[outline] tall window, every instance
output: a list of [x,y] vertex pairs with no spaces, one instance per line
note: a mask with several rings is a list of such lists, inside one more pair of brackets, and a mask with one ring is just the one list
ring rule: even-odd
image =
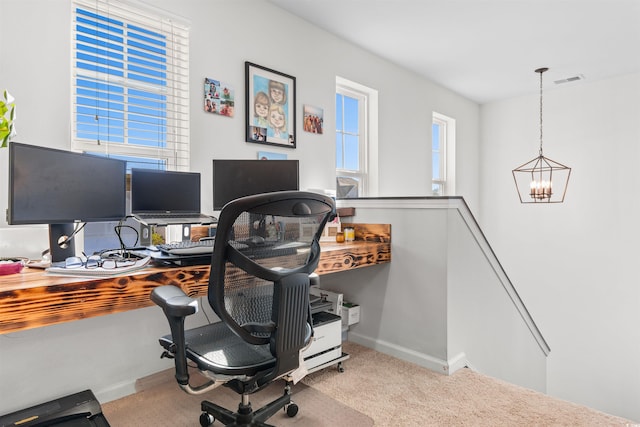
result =
[[[177,21],[175,17],[161,16],[157,10],[116,0],[75,0],[73,4],[72,55],[72,91],[73,125],[72,130],[73,148],[80,151],[127,160],[127,168],[149,168],[165,170],[189,170],[189,39],[189,31],[186,23]],[[112,229],[115,223],[89,223],[84,229],[84,249],[88,254],[100,249],[120,247]],[[126,239],[132,246],[135,241],[129,235]]]
[[455,194],[455,164],[453,160],[455,159],[455,120],[437,113],[433,113],[432,126],[432,195],[437,196],[451,195]]
[[76,0],[74,4],[73,51],[73,147],[81,151],[102,154],[127,160],[130,167],[147,167],[159,169],[188,170],[189,166],[188,39],[188,27],[183,23],[176,22],[174,18],[159,16],[155,10],[144,10],[116,0]]
[[336,193],[338,198],[350,198],[376,195],[377,191],[377,91],[341,78],[336,78]]

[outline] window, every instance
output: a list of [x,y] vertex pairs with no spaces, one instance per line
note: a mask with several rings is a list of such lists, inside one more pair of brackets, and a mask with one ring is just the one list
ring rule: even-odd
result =
[[377,91],[339,77],[336,80],[336,194],[338,198],[350,198],[366,196],[372,196],[377,194]]
[[[135,6],[116,0],[75,0],[73,4],[72,56],[72,130],[73,148],[77,150],[126,160],[128,170],[134,167],[167,170],[189,170],[189,37],[189,31],[185,22],[178,22],[175,17],[160,16],[157,9],[149,9],[137,2]],[[117,223],[89,223],[84,229],[84,248],[89,254],[101,249],[120,247],[112,228]],[[124,228],[123,237],[130,245],[135,245],[137,232],[133,235]]]
[[78,150],[121,158],[129,161],[129,167],[149,167],[158,169],[189,170],[188,35],[188,27],[172,18],[159,16],[156,10],[143,10],[115,0],[75,0],[73,12],[73,85],[73,147]]
[[437,196],[451,195],[455,194],[455,165],[453,161],[455,158],[454,150],[455,144],[455,120],[437,113],[433,113],[432,128],[432,195]]

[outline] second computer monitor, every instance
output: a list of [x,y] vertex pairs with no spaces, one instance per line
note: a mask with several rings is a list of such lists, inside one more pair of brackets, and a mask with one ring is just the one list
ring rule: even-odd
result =
[[145,169],[131,169],[131,213],[185,213],[200,212],[201,196],[200,174],[193,172],[164,171]]
[[245,196],[276,191],[299,190],[299,160],[237,160],[213,159],[213,207],[216,211],[221,210],[224,205],[230,201]]

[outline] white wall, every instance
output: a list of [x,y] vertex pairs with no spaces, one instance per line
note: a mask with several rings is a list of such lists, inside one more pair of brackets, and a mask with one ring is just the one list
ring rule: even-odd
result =
[[448,233],[447,270],[447,349],[449,360],[463,359],[457,365],[465,361],[472,368],[487,375],[542,392],[547,392],[546,366],[548,349],[544,341],[534,330],[536,318],[530,318],[525,308],[521,307],[517,295],[491,255],[491,250],[464,210],[453,207],[448,212],[446,227]]
[[390,264],[370,267],[321,277],[321,287],[342,292],[347,301],[357,302],[362,308],[361,320],[349,338],[368,346],[422,365],[440,372],[448,366],[447,339],[447,243],[448,231],[446,227],[447,210],[428,210],[393,208],[383,209],[364,209],[361,204],[345,202],[345,206],[356,206],[356,215],[353,222],[368,223],[391,223],[392,238],[391,242],[392,260]]
[[[334,99],[336,74],[379,90],[380,195],[427,195],[430,191],[430,131],[432,110],[457,119],[459,175],[456,186],[473,206],[478,204],[477,164],[479,119],[479,108],[476,104],[320,30],[276,8],[266,1],[250,0],[158,0],[154,5],[191,20],[191,170],[203,173],[203,210],[211,210],[211,159],[216,158],[256,158],[258,151],[279,151],[301,161],[301,187],[306,188],[332,188],[334,181]],[[170,367],[169,361],[159,362],[152,348],[158,336],[156,328],[168,330],[165,324],[157,325],[158,311],[151,308],[132,313],[113,315],[16,334],[0,335],[0,414],[58,396],[60,392],[90,386],[102,401],[132,391],[132,382],[159,366]],[[18,112],[16,141],[65,149],[70,148],[71,109],[70,86],[71,5],[69,0],[0,0],[0,84],[16,97]],[[295,76],[297,80],[298,149],[293,150],[244,142],[244,61],[249,61]],[[0,256],[36,256],[47,244],[45,228],[30,230],[8,225],[0,214]],[[202,112],[202,85],[205,77],[217,78],[234,86],[236,93],[236,115],[233,119]],[[303,133],[301,123],[303,103],[324,107],[326,133],[322,135]],[[100,348],[90,356],[91,363],[102,372],[90,379],[67,363],[58,364],[65,355],[77,351],[84,354],[87,348]],[[6,184],[7,150],[0,150],[0,213],[6,209],[7,193]],[[19,381],[37,383],[37,387],[27,389],[15,386]],[[148,329],[126,328],[129,322],[152,325]],[[62,376],[67,380],[64,391],[59,380]],[[433,346],[425,336],[422,346]],[[95,334],[82,329],[86,324]]]
[[[18,132],[17,141],[52,147],[69,149],[70,127],[70,37],[70,2],[57,0],[47,3],[35,0],[17,1],[1,0],[0,5],[0,14],[3,18],[0,29],[0,91],[8,90],[17,100],[15,127]],[[48,245],[47,230],[45,226],[20,227],[26,231],[19,234],[14,231],[5,231],[6,223],[8,165],[8,149],[0,149],[0,217],[0,257],[17,256],[38,257]]]
[[557,205],[523,205],[519,203],[511,173],[512,169],[538,155],[538,96],[532,95],[489,104],[482,107],[481,225],[498,256],[536,320],[551,349],[548,365],[548,394],[640,421],[640,308],[640,279],[637,267],[640,251],[637,244],[640,228],[638,220],[640,176],[638,170],[640,155],[640,73],[597,82],[589,81],[544,92],[544,154],[573,168],[565,203]]
[[381,200],[339,200],[340,206],[353,206],[356,210],[355,223],[391,223],[391,263],[321,277],[321,288],[342,292],[345,300],[358,303],[361,307],[360,322],[349,329],[349,340],[424,366],[437,372],[448,374],[467,365],[488,375],[542,392],[546,392],[546,354],[528,327],[527,320],[512,301],[499,276],[488,261],[482,237],[467,221],[474,221],[464,211],[461,199],[394,199]]

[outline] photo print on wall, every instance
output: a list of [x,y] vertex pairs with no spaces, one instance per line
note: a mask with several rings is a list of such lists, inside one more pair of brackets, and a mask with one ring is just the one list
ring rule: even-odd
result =
[[310,133],[323,134],[323,110],[322,108],[304,104],[303,107],[303,130]]
[[230,85],[211,78],[205,78],[204,83],[204,111],[211,113],[230,117],[234,117],[234,105],[235,101],[234,96],[234,90]]

